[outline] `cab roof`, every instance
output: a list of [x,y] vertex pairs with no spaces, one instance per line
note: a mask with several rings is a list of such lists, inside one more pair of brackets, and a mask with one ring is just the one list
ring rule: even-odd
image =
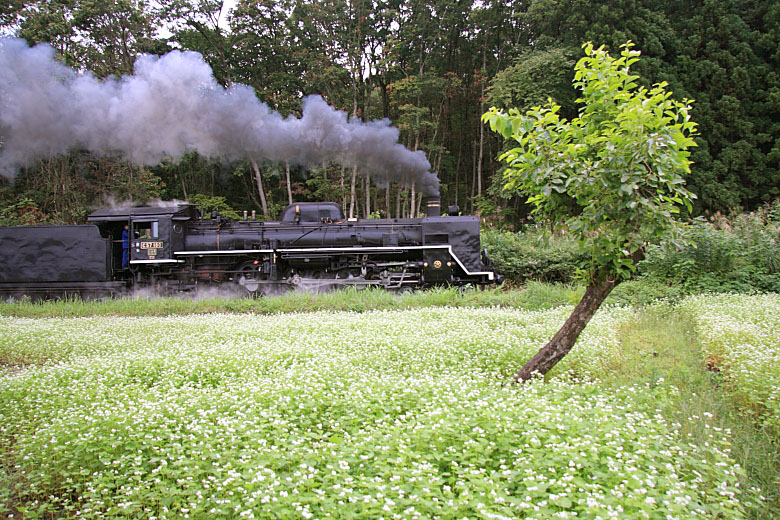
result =
[[193,219],[199,217],[199,212],[196,206],[192,204],[182,203],[163,206],[140,206],[113,208],[105,208],[99,209],[91,213],[87,218],[87,222],[103,222],[128,220],[132,217],[171,217],[177,220],[184,219]]

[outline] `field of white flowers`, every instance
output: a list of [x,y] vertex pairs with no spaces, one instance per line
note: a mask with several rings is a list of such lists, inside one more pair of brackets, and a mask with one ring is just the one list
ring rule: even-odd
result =
[[696,317],[697,332],[700,337],[711,366],[724,374],[730,390],[739,401],[741,407],[752,410],[760,422],[767,426],[772,433],[780,439],[780,294],[756,295],[729,295],[691,296],[683,302],[682,307]]
[[24,517],[133,518],[591,518],[744,518],[736,489],[741,471],[729,457],[727,433],[713,429],[707,446],[689,445],[662,413],[676,395],[670,385],[607,387],[596,379],[621,354],[617,331],[634,311],[612,307],[599,313],[551,380],[516,387],[506,384],[515,370],[552,335],[572,309],[532,312],[501,309],[430,309],[409,311],[253,315],[215,315],[155,318],[0,319],[0,402],[0,513]]

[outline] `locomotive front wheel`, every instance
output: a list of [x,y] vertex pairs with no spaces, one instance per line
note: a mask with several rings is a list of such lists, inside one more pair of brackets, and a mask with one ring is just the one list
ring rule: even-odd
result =
[[260,280],[260,274],[257,265],[250,263],[242,265],[239,269],[240,273],[237,280],[238,284],[246,290],[251,293],[257,292],[260,285],[259,278]]
[[355,279],[360,277],[360,270],[356,268],[344,268],[339,270],[336,277],[338,279]]

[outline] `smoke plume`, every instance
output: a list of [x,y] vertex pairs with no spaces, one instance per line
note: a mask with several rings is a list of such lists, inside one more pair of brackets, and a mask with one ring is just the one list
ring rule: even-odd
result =
[[251,87],[240,85],[224,88],[216,82],[210,68],[199,53],[173,51],[161,57],[146,55],[137,58],[134,76],[99,80],[89,73],[78,73],[55,60],[53,47],[45,44],[29,47],[24,40],[0,37],[0,174],[12,178],[18,168],[31,165],[37,159],[62,154],[74,149],[85,149],[99,156],[121,156],[137,164],[154,165],[167,156],[175,160],[192,150],[205,157],[228,161],[254,158],[308,165],[331,161],[370,172],[374,182],[415,183],[421,193],[437,195],[439,182],[423,152],[413,152],[398,143],[399,131],[386,120],[363,122],[331,107],[320,96],[309,96],[303,100],[302,118],[284,117],[258,101]]

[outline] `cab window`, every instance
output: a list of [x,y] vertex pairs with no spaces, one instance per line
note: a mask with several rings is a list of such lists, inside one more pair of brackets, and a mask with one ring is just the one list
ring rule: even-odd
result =
[[156,220],[151,222],[140,222],[136,223],[136,238],[159,238],[159,224]]

